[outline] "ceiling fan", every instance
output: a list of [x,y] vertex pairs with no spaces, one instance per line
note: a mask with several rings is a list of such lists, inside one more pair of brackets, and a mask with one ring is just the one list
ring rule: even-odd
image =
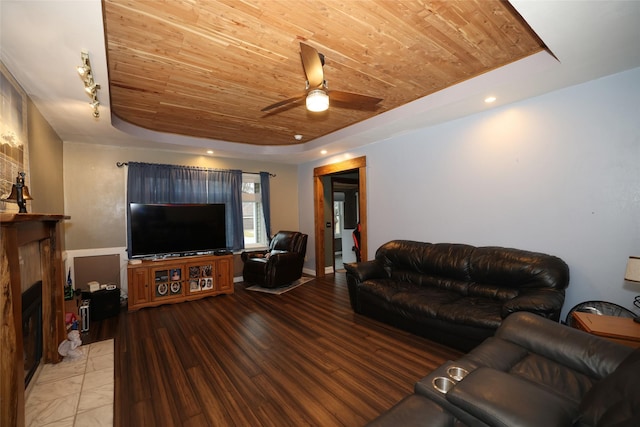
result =
[[264,112],[298,102],[306,98],[306,106],[309,111],[318,112],[327,110],[329,106],[329,100],[341,107],[351,108],[372,109],[383,99],[365,95],[333,90],[329,90],[323,73],[324,59],[324,55],[321,54],[314,48],[301,42],[300,45],[301,51],[300,53],[303,67],[306,77],[306,93],[270,105],[260,110]]

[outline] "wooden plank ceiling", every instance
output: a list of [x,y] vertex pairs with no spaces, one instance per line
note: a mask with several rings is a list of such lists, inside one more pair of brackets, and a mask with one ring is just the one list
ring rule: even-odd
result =
[[[307,142],[545,49],[544,45],[508,2],[487,0],[467,1],[315,0],[104,0],[104,15],[112,112],[122,119],[138,126],[157,131],[254,145],[288,145]],[[273,103],[305,93],[305,77],[300,58],[300,42],[306,43],[325,55],[324,76],[330,89],[384,98],[377,109],[368,111],[333,104],[325,113],[309,113],[302,102],[265,113],[260,110]],[[299,141],[293,138],[296,133],[305,136]]]

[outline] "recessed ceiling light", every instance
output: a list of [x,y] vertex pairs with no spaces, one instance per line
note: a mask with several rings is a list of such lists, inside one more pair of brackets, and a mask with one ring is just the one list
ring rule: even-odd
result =
[[327,154],[327,150],[322,149],[320,153],[323,155]]
[[485,98],[484,102],[487,103],[491,103],[495,102],[497,98],[494,96],[490,96],[486,98]]
[[214,151],[212,150],[207,150],[207,154],[214,154]]
[[294,135],[294,139],[296,139],[298,141],[302,140],[303,136],[304,135],[299,134],[295,134],[297,135]]

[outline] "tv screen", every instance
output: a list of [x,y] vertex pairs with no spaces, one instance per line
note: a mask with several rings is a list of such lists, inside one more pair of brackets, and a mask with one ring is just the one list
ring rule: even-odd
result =
[[180,255],[192,253],[207,252],[227,248],[226,235],[225,204],[152,204],[130,203],[130,229],[129,258],[165,255]]

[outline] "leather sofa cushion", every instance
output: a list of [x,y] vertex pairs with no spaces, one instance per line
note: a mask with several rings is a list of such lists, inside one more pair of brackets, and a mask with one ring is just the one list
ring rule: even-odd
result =
[[470,275],[472,280],[479,283],[509,288],[549,288],[562,290],[567,286],[569,279],[569,270],[567,265],[559,258],[549,255],[527,251],[498,247],[478,247],[472,252],[470,262]]
[[508,301],[518,296],[519,292],[517,288],[503,288],[491,285],[472,283],[446,277],[436,276],[429,274],[406,270],[400,270],[394,269],[391,274],[390,279],[401,282],[408,282],[413,284],[455,292],[463,296],[475,296],[479,297],[490,298],[501,301]]
[[463,282],[483,284],[489,287],[512,288],[548,288],[562,290],[567,287],[569,280],[569,268],[560,258],[546,254],[500,247],[477,247],[461,244],[419,242],[403,240],[394,240],[383,245],[377,250],[375,258],[379,261],[390,271],[411,271],[436,277],[441,277]]
[[547,358],[536,354],[530,354],[512,367],[508,373],[524,378],[533,383],[537,384],[551,394],[556,394],[564,397],[574,402],[577,407],[580,404],[582,397],[592,386],[595,380],[579,372],[568,369],[563,365]]
[[460,359],[461,363],[475,367],[488,367],[520,377],[536,384],[550,393],[558,394],[574,402],[576,406],[580,403],[582,397],[593,385],[594,379],[576,370],[567,369],[566,365],[558,363],[553,360],[529,351],[521,346],[495,337],[491,337]]
[[367,425],[367,427],[396,427],[400,426],[407,427],[427,426],[432,427],[460,427],[464,425],[443,408],[434,402],[423,396],[413,394],[406,397],[395,405],[390,409]]
[[502,321],[501,313],[502,303],[494,299],[478,297],[464,297],[450,303],[441,305],[438,310],[436,317],[437,319],[459,324],[463,324],[488,328],[497,329],[500,325]]
[[576,425],[582,427],[607,427],[640,426],[640,349],[638,349],[623,361],[613,373],[594,385],[584,397],[580,406],[580,419]]
[[[545,321],[542,317],[527,313],[515,313],[506,318],[502,326],[496,333],[496,337],[512,343],[525,349],[530,352],[558,362],[564,366],[588,376],[597,381],[612,373],[633,351],[632,349],[570,327],[558,328],[557,323]],[[600,357],[604,352],[608,357]]]
[[446,395],[447,400],[491,426],[511,427],[516,426],[570,426],[575,418],[578,408],[576,404],[556,394],[551,394],[535,384],[515,376],[488,368],[479,368],[470,373],[451,390]]
[[470,281],[469,270],[469,258],[475,247],[462,244],[436,244],[401,240],[397,240],[386,243],[377,250],[375,258],[382,261],[384,265],[395,270],[414,271],[420,273],[426,273],[436,276],[449,278],[464,281]]
[[364,292],[374,295],[384,301],[391,310],[413,318],[424,316],[454,323],[495,329],[502,323],[501,313],[502,303],[498,300],[487,298],[465,296],[445,288],[423,286],[423,285],[389,279],[378,279],[359,283],[359,292]]
[[467,282],[447,277],[437,276],[432,275],[409,270],[402,270],[394,269],[391,273],[390,278],[395,281],[411,283],[423,287],[435,288],[455,292],[461,295],[467,295],[468,293],[469,283]]

